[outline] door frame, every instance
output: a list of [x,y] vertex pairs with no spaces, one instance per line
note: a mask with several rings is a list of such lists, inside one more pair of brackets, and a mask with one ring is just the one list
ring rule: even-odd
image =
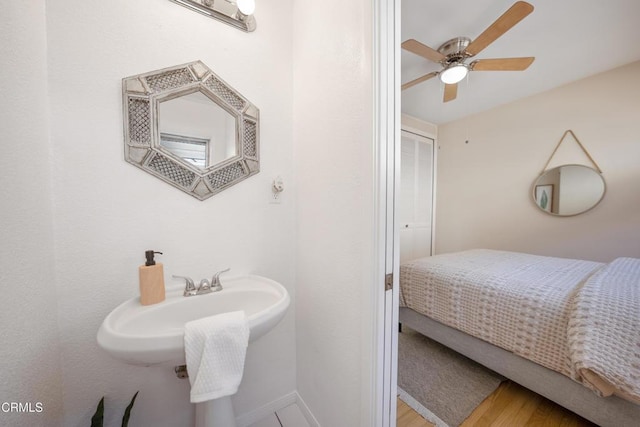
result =
[[[375,220],[374,241],[375,259],[371,294],[373,311],[368,318],[371,322],[363,327],[373,335],[373,346],[362,350],[372,352],[373,369],[363,374],[363,397],[368,395],[369,399],[363,398],[362,411],[363,426],[396,427],[397,365],[398,313],[399,307],[398,269],[399,257],[399,227],[395,220],[396,194],[399,183],[400,115],[400,0],[373,0],[373,23],[374,107],[374,176]],[[385,277],[392,274],[392,289],[385,290]]]
[[[362,426],[395,427],[397,414],[398,323],[399,301],[399,225],[395,217],[400,181],[401,130],[405,130],[433,140],[432,221],[431,253],[436,254],[435,239],[438,140],[437,129],[430,124],[406,115],[401,115],[401,31],[401,0],[373,0],[374,128],[374,169],[375,225],[374,236],[375,260],[371,298],[372,314],[363,318],[370,323],[363,326],[363,330],[373,335],[373,345],[362,349],[372,351],[372,365],[364,368],[363,377]],[[392,274],[393,285],[391,290],[385,290],[383,285],[386,274]]]

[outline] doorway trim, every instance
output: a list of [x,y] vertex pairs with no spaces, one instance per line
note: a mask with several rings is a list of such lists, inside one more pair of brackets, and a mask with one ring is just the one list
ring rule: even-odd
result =
[[[395,196],[399,180],[399,172],[400,108],[400,0],[373,0],[373,21],[374,112],[374,207],[374,267],[371,300],[372,314],[364,317],[363,332],[372,334],[372,345],[362,351],[372,351],[372,365],[363,371],[361,417],[363,426],[396,427],[397,365],[397,330],[399,302],[398,276],[399,244],[397,237],[399,230],[395,220]],[[385,290],[385,276],[392,274],[392,289]]]

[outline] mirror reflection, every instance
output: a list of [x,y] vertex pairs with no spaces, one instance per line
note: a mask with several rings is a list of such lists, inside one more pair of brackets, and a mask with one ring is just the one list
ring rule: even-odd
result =
[[589,167],[582,165],[562,165],[546,171],[535,181],[533,189],[533,197],[538,208],[550,214],[560,216],[572,216],[588,211],[597,205],[603,198],[605,191],[605,183],[600,173]]
[[200,91],[174,98],[160,101],[158,107],[160,142],[160,146],[190,164],[202,169],[215,165],[237,155],[236,140],[236,118]]

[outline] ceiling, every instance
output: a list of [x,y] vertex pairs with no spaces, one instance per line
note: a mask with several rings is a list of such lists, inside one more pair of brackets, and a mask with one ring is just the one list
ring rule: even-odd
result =
[[[640,59],[640,0],[528,0],[535,7],[533,12],[472,59],[532,56],[537,58],[526,71],[475,71],[459,84],[457,100],[442,103],[444,84],[435,78],[402,91],[402,112],[435,124],[442,124],[557,87],[570,82],[636,61]],[[513,4],[516,0],[401,0],[402,16],[401,41],[413,38],[435,49],[448,40],[462,35],[473,40]],[[430,72],[441,69],[440,65],[403,50],[401,55],[402,84]]]

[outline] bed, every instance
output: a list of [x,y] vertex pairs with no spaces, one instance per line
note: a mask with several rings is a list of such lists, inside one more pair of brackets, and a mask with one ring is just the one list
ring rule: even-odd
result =
[[479,249],[419,259],[405,263],[400,267],[400,322],[602,426],[638,426],[640,420],[640,259],[620,258],[608,263],[540,256],[513,252]]

